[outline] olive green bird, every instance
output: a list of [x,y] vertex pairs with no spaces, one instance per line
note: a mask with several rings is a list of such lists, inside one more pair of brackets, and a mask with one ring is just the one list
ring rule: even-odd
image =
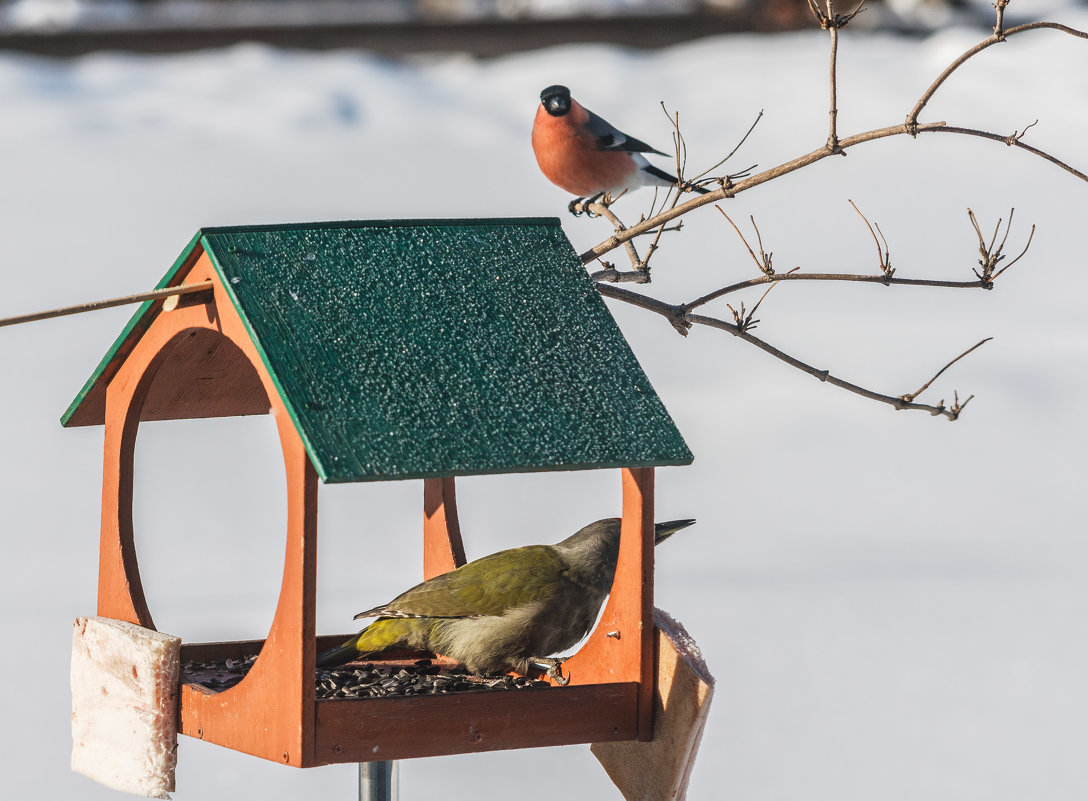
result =
[[[395,648],[430,651],[451,658],[478,675],[513,671],[524,675],[534,663],[548,667],[548,674],[565,684],[558,670],[563,660],[549,657],[573,646],[589,632],[612,585],[619,551],[621,522],[617,517],[593,522],[556,545],[532,545],[496,552],[414,586],[388,603],[355,615],[355,619],[374,617],[378,618],[349,641],[318,656],[317,665],[326,668]],[[696,521],[685,519],[655,524],[655,545]]]

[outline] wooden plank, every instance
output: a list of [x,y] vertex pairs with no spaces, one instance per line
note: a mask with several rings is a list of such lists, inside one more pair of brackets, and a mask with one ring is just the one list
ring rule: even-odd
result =
[[611,682],[637,682],[641,687],[639,698],[640,714],[639,737],[648,740],[652,734],[653,652],[652,641],[653,563],[653,504],[654,468],[639,468],[622,470],[623,514],[620,551],[613,587],[597,626],[581,649],[564,664],[563,671],[573,684],[595,684]]
[[270,402],[257,372],[240,349],[228,339],[211,329],[196,329],[179,341],[166,361],[161,366],[150,389],[141,413],[141,420],[193,419],[245,415],[267,414],[270,410]]
[[638,687],[633,683],[479,692],[464,692],[438,696],[362,699],[323,699],[316,701],[316,735],[314,764],[325,764],[411,758],[494,750],[634,739],[637,735],[636,695]]
[[264,640],[247,640],[245,641],[232,641],[201,643],[183,643],[181,647],[181,660],[183,664],[190,661],[201,662],[221,661],[228,658],[235,659],[259,653],[264,644]]
[[[271,400],[283,451],[287,483],[288,517],[283,581],[274,619],[257,661],[241,683],[218,694],[189,683],[181,687],[180,731],[264,758],[302,766],[312,763],[315,651],[317,476],[305,448],[248,333],[229,300],[206,253],[201,255],[187,272],[177,274],[178,281],[214,281],[215,302],[156,314],[131,348],[106,389],[106,427],[98,614],[154,628],[142,589],[133,541],[132,520],[133,451],[140,417],[149,398],[159,391],[165,403],[189,391],[185,382],[194,370],[199,378],[202,363],[220,370],[226,386],[245,390],[238,396],[229,392],[212,395],[226,413],[248,408],[254,397]],[[238,384],[233,376],[247,376]]]
[[181,686],[180,732],[243,752],[298,767],[310,767],[313,763],[314,705],[316,568],[317,477],[302,443],[276,397],[274,401],[287,470],[288,502],[288,533],[283,582],[271,631],[249,673],[238,685],[218,693],[191,683]]
[[449,572],[466,563],[466,557],[458,520],[454,476],[424,479],[424,534],[423,571],[425,580]]

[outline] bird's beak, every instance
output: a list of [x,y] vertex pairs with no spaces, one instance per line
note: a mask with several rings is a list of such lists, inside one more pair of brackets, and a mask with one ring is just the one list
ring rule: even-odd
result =
[[655,524],[655,545],[658,545],[673,534],[678,531],[696,523],[696,519],[679,519]]

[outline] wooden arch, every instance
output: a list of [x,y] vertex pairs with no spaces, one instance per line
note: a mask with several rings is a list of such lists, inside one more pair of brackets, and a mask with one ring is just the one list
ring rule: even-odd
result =
[[[653,467],[622,470],[623,519],[619,562],[613,590],[596,630],[564,667],[572,684],[544,692],[475,694],[474,704],[447,696],[428,699],[319,700],[315,698],[317,493],[318,479],[300,435],[248,331],[227,296],[207,255],[202,253],[174,279],[179,283],[209,282],[209,293],[180,303],[171,311],[153,310],[151,323],[126,355],[106,388],[103,496],[100,545],[98,614],[154,629],[140,578],[132,521],[134,450],[140,421],[272,412],[277,424],[287,479],[287,530],[283,579],[274,618],[265,641],[183,646],[183,659],[240,656],[259,647],[259,657],[241,683],[219,692],[184,682],[180,694],[180,732],[250,754],[299,767],[323,764],[610,740],[652,738],[653,657],[652,586],[653,556]],[[424,480],[424,577],[451,570],[466,561],[457,518],[454,478]]]

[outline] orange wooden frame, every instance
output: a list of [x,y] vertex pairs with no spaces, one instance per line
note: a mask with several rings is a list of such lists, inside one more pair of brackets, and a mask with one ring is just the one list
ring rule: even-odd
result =
[[[158,312],[107,386],[98,614],[154,628],[141,583],[135,548],[132,515],[134,450],[140,419],[238,414],[269,408],[277,423],[286,469],[288,504],[285,564],[279,600],[268,635],[263,641],[183,645],[183,659],[209,659],[259,651],[259,657],[241,683],[219,692],[194,684],[181,685],[179,731],[234,749],[297,767],[511,748],[652,738],[653,683],[653,468],[623,469],[621,547],[614,586],[597,628],[563,667],[571,684],[542,691],[463,693],[443,696],[375,699],[316,699],[313,679],[317,649],[335,638],[316,638],[317,477],[301,439],[247,330],[228,299],[206,254],[197,254],[176,282],[213,281],[210,300]],[[466,561],[457,516],[454,478],[424,480],[424,571],[426,578],[452,569]],[[210,397],[195,398],[184,386],[186,361],[212,363],[227,365]],[[171,397],[189,400],[189,408],[170,408]]]

